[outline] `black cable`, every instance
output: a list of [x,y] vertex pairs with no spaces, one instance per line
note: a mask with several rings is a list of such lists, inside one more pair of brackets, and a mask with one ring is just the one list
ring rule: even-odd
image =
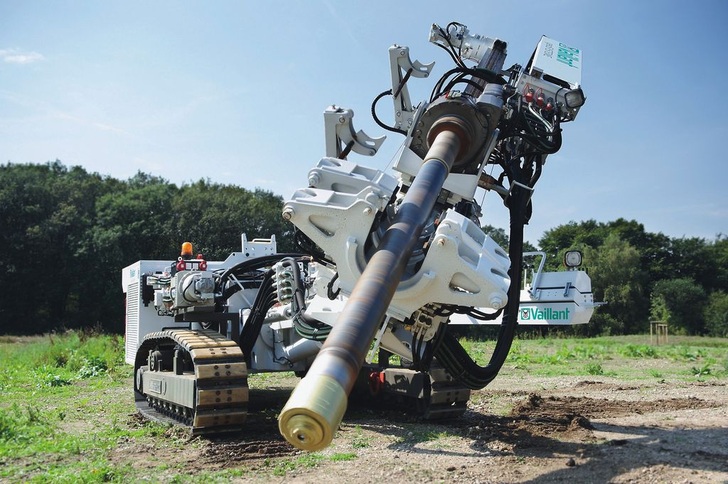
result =
[[304,257],[310,257],[305,254],[297,253],[285,253],[281,254],[278,254],[250,259],[241,262],[227,269],[220,275],[219,284],[222,285],[226,282],[230,275],[239,271],[248,272],[268,266],[284,258],[291,257],[297,258]]
[[455,74],[462,76],[463,68],[461,67],[455,67],[444,73],[437,82],[433,88],[430,98],[430,103],[436,99],[440,96],[443,91],[442,87],[447,79],[451,76]]
[[447,92],[452,91],[454,87],[458,84],[465,84],[469,86],[479,89],[483,88],[479,84],[472,80],[463,78],[462,79],[452,80],[443,90],[443,92]]
[[273,278],[276,270],[270,269],[265,272],[264,278],[250,312],[241,332],[239,344],[245,358],[250,363],[252,349],[259,335],[268,310],[277,302],[276,290],[273,284]]
[[314,261],[322,263],[326,265],[334,265],[334,263],[319,246],[299,229],[294,225],[294,243],[295,247],[305,253],[310,255]]
[[372,117],[377,125],[386,130],[407,136],[407,132],[403,130],[389,126],[383,123],[379,118],[376,113],[376,105],[380,99],[388,95],[392,95],[392,91],[391,89],[381,93],[377,96],[375,98],[371,106],[371,111]]
[[327,296],[329,300],[333,300],[337,298],[339,295],[341,290],[340,288],[335,291],[333,291],[333,285],[335,282],[339,277],[339,273],[337,271],[332,278],[327,286]]
[[351,140],[338,155],[337,158],[343,159],[347,159],[346,158],[351,151],[355,144],[355,140]]
[[443,90],[443,86],[449,77],[455,74],[461,75],[461,68],[455,68],[451,69],[442,75],[439,80],[435,84],[431,92],[430,98],[430,102],[432,102],[436,99],[442,95]]
[[486,313],[467,306],[447,305],[443,305],[435,311],[435,315],[442,316],[449,316],[453,314],[465,314],[471,316],[476,319],[483,320],[494,320],[503,312],[503,308],[500,309],[493,313]]
[[[503,139],[516,138],[522,139],[532,146],[537,151],[533,154],[552,154],[558,151],[562,145],[561,129],[558,121],[555,121],[552,131],[544,127],[542,120],[527,110],[522,110],[515,106],[513,117],[507,121],[501,124],[504,132]],[[530,153],[523,153],[524,156]]]
[[[216,283],[216,292],[221,295],[215,298],[216,302],[222,304],[236,293],[243,289],[239,284],[232,284],[225,288],[225,286],[229,278],[234,275],[237,279],[259,269],[270,266],[282,259],[292,257],[298,260],[309,260],[311,256],[295,253],[286,253],[267,256],[247,260],[235,265],[228,269],[221,275]],[[264,277],[259,271],[258,275],[247,281],[253,281],[258,280]]]
[[406,72],[404,77],[403,78],[400,82],[393,94],[393,98],[397,98],[401,92],[401,91],[406,84],[410,77],[413,71],[413,68],[409,68]]
[[187,298],[187,294],[188,290],[192,287],[192,284],[188,284],[183,290],[182,292],[182,296],[185,301],[189,303],[193,304],[197,301],[196,300]]
[[[235,277],[235,283],[231,285],[228,277],[227,286],[222,292],[222,296],[218,296],[219,302],[225,301],[242,288],[258,288],[263,277],[263,273],[256,269],[256,270],[249,272],[238,272],[230,274]],[[220,285],[219,280],[216,284]]]
[[444,33],[444,32],[441,28],[440,31],[441,33],[450,47],[450,48],[444,46],[444,45],[437,43],[434,44],[447,52],[450,56],[455,64],[461,67],[465,67],[462,61],[458,56],[458,55],[454,50],[450,41],[449,40],[449,35]]
[[290,268],[293,275],[293,294],[291,304],[293,322],[295,331],[304,338],[319,341],[324,341],[331,331],[332,327],[306,314],[305,293],[300,272],[297,261],[293,259],[282,259],[281,264]]
[[534,187],[538,180],[539,180],[542,173],[543,163],[543,155],[538,155],[535,161],[535,165],[536,169],[530,180],[529,185],[530,187]]
[[396,99],[400,94],[402,90],[411,76],[414,68],[409,68],[393,93],[391,89],[383,92],[376,96],[371,105],[371,111],[372,117],[377,124],[384,129],[393,132],[407,136],[407,132],[398,128],[384,124],[379,118],[376,113],[376,106],[380,99],[387,95],[391,95]]
[[464,385],[472,389],[479,389],[484,387],[492,381],[500,370],[509,352],[518,322],[518,315],[520,300],[520,288],[522,276],[520,269],[522,261],[524,215],[530,196],[525,189],[515,184],[511,197],[514,201],[509,205],[510,219],[510,233],[509,254],[511,261],[510,277],[511,281],[508,292],[508,298],[496,345],[489,362],[486,366],[479,366],[470,356],[455,337],[448,333],[443,336],[442,345],[435,351],[435,356],[447,371]]
[[441,324],[436,333],[434,337],[428,342],[426,346],[425,351],[421,359],[421,364],[424,369],[428,370],[431,366],[435,353],[440,346],[443,340],[444,335],[447,330],[447,324]]
[[421,370],[420,365],[420,344],[422,340],[421,336],[418,343],[418,333],[414,332],[413,331],[411,339],[410,350],[412,357],[412,369]]
[[450,76],[457,74],[457,75],[450,84],[461,82],[462,78],[469,75],[474,78],[481,79],[489,83],[494,83],[502,85],[506,84],[507,82],[504,78],[494,71],[482,68],[468,68],[464,66],[460,66],[451,69],[444,74],[438,81],[433,88],[430,99],[430,103],[449,90],[448,88],[444,88],[442,87]]

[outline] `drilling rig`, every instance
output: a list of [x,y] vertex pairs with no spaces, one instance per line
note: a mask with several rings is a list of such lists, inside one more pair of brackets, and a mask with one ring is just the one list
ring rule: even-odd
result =
[[[580,253],[566,253],[566,271],[544,272],[544,253],[523,253],[523,228],[532,214],[532,195],[548,156],[561,148],[563,124],[574,120],[586,99],[581,88],[581,50],[542,36],[528,63],[505,68],[506,42],[471,33],[465,25],[453,21],[445,27],[432,25],[428,40],[447,52],[455,65],[435,82],[430,98],[413,106],[407,87],[411,79],[431,77],[434,65],[412,61],[407,47],[394,45],[388,49],[392,87],[375,98],[371,111],[378,126],[405,137],[390,174],[349,161],[351,153],[373,157],[384,141],[353,129],[353,110],[332,106],[324,110],[325,156],[309,171],[307,187],[297,190],[284,204],[282,216],[295,226],[296,253],[278,253],[275,238],[249,240],[243,234],[241,248],[223,261],[207,261],[186,243],[177,261],[139,261],[123,270],[122,283],[126,297],[126,361],[134,366],[134,390],[137,407],[144,416],[189,426],[193,433],[227,432],[242,428],[247,413],[249,373],[293,372],[302,377],[279,415],[279,432],[294,446],[311,452],[329,446],[344,416],[350,394],[361,390],[369,397],[410,402],[425,418],[455,417],[464,413],[471,390],[485,388],[502,368],[518,325],[567,325],[587,323],[595,307],[588,275],[580,269]],[[502,248],[480,228],[482,209],[476,200],[477,189],[496,193],[509,213],[509,247]],[[453,325],[496,324],[499,334],[492,354],[485,366],[475,362],[453,334]],[[394,122],[388,126],[376,114],[377,103],[388,96],[394,104]],[[524,256],[541,258],[537,269],[522,271]]]

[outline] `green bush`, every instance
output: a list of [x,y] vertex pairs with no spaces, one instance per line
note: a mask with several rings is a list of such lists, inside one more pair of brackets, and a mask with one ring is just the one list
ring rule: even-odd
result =
[[600,363],[590,363],[585,366],[585,371],[590,375],[603,375],[604,371]]
[[639,358],[646,357],[656,358],[657,354],[656,349],[652,346],[647,345],[643,345],[627,344],[619,351],[623,355],[629,357]]
[[728,294],[722,291],[718,291],[710,294],[707,305],[704,312],[705,326],[707,332],[710,336],[723,337],[728,337]]

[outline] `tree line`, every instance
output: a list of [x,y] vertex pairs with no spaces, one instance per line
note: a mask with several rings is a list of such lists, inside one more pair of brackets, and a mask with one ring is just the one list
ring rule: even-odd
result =
[[[201,180],[180,186],[141,172],[124,181],[89,172],[78,166],[68,168],[58,161],[45,164],[0,164],[0,246],[4,253],[0,259],[0,333],[33,334],[63,328],[98,326],[106,331],[123,332],[124,312],[120,269],[140,259],[174,260],[183,241],[190,241],[209,260],[221,260],[240,247],[240,233],[246,233],[248,238],[276,236],[279,252],[293,251],[293,227],[281,218],[283,198],[266,190],[253,190]],[[584,253],[584,266],[591,276],[595,299],[609,303],[597,310],[590,324],[570,330],[583,335],[647,332],[650,320],[668,321],[671,332],[728,336],[728,238],[719,234],[713,242],[700,238],[674,238],[647,232],[639,222],[621,219],[607,223],[592,221],[574,222],[551,229],[539,241],[540,249],[547,253],[547,269],[557,269],[566,250],[577,249]],[[503,246],[508,246],[505,231],[488,226],[483,228]]]
[[584,267],[591,277],[595,300],[608,303],[596,310],[589,325],[572,328],[575,332],[586,335],[607,334],[629,334],[649,332],[649,321],[662,321],[668,323],[670,333],[728,337],[728,237],[719,234],[712,242],[698,237],[671,238],[661,233],[649,233],[638,221],[621,219],[603,224],[592,220],[566,224],[547,231],[539,241],[540,248],[548,254],[549,267],[553,268],[562,260],[565,250],[578,249],[584,254]]
[[119,333],[124,331],[124,308],[121,284],[121,269],[139,259],[172,260],[178,257],[182,241],[192,241],[195,253],[201,253],[209,260],[221,260],[240,247],[243,231],[251,239],[275,234],[279,252],[292,250],[292,226],[281,218],[282,197],[260,189],[253,190],[201,180],[179,187],[161,178],[140,173],[125,181],[89,172],[78,166],[69,168],[57,161],[43,165],[25,164],[7,164],[0,166],[0,247],[4,252],[0,260],[0,333],[35,334],[62,328],[93,327]]

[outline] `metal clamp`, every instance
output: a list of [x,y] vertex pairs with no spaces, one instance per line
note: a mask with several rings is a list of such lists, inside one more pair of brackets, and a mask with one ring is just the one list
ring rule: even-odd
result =
[[399,46],[395,44],[389,48],[391,77],[392,83],[392,94],[394,109],[394,128],[408,132],[413,123],[415,111],[412,105],[406,83],[409,77],[414,77],[423,78],[428,77],[435,63],[423,64],[418,61],[411,61],[409,54],[409,48],[405,46]]
[[370,137],[362,131],[355,132],[352,122],[354,114],[352,110],[331,105],[324,111],[325,130],[326,156],[341,159],[345,159],[351,151],[364,155],[371,156],[375,155],[377,151],[386,138],[386,136],[375,138]]

